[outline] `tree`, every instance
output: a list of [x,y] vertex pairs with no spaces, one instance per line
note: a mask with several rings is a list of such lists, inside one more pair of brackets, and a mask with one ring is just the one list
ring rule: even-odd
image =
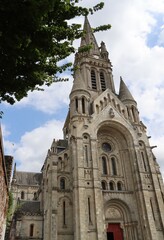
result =
[[[81,25],[77,24],[69,24],[69,20],[77,16],[86,15],[94,12],[102,8],[104,4],[102,2],[91,8],[86,8],[79,6],[79,0],[6,0],[0,1],[0,14],[1,18],[0,25],[0,101],[6,101],[13,105],[15,101],[20,100],[28,94],[28,91],[40,90],[40,86],[45,84],[48,85],[56,81],[62,80],[56,76],[61,73],[72,64],[68,62],[59,66],[59,61],[63,60],[73,52],[74,52],[73,41],[74,40],[82,36]],[[111,25],[104,25],[103,29],[108,29]],[[96,29],[102,31],[102,27]]]

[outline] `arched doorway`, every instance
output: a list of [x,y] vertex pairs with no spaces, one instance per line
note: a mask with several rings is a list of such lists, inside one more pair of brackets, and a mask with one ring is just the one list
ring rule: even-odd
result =
[[123,240],[123,230],[121,225],[123,222],[124,216],[123,216],[124,214],[120,207],[114,204],[110,204],[112,205],[108,205],[108,206],[105,213],[107,227],[106,231],[107,235],[107,240]]

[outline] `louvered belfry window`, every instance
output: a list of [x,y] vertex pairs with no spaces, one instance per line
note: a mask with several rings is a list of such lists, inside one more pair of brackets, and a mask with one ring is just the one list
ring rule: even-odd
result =
[[91,81],[92,89],[97,90],[97,84],[96,79],[96,75],[94,70],[91,70]]
[[100,80],[101,86],[101,90],[104,91],[106,90],[106,84],[104,74],[103,72],[100,72]]

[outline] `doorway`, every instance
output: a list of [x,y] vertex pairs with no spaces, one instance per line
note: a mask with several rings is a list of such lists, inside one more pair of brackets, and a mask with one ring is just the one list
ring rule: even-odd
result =
[[123,231],[120,226],[120,223],[110,223],[109,225],[108,223],[107,234],[107,240],[123,240]]
[[107,232],[107,240],[114,240],[114,236],[113,232]]

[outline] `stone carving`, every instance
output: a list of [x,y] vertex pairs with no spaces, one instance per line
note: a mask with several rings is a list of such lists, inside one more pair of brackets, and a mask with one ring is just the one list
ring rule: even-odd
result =
[[121,219],[122,218],[121,214],[118,209],[114,208],[108,208],[108,210],[106,212],[106,218],[109,219]]
[[114,112],[112,108],[110,108],[109,112],[109,116],[112,118],[116,117],[115,116]]

